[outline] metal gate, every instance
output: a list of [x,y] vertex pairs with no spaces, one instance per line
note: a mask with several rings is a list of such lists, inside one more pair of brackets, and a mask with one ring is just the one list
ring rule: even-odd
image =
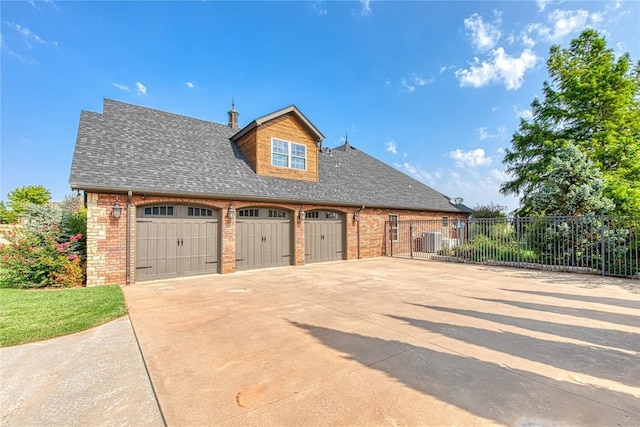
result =
[[640,278],[640,218],[598,215],[587,215],[578,217],[555,216],[547,217],[478,218],[460,220],[441,220],[386,221],[385,253],[389,256],[479,263],[551,270],[588,273],[635,278]]

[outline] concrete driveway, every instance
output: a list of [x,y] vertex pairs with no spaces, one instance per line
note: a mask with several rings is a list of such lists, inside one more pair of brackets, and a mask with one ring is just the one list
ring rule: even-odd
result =
[[474,425],[640,425],[640,281],[457,264],[382,258],[321,264],[138,284],[125,288],[126,301],[164,416],[169,426],[200,425]]

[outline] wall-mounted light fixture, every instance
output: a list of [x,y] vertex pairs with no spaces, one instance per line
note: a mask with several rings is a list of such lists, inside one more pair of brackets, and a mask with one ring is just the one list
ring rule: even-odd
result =
[[304,220],[306,216],[306,212],[304,211],[302,207],[301,206],[298,213],[298,217],[300,220]]
[[236,211],[231,202],[230,201],[227,211],[227,218],[232,219],[234,219],[236,216]]
[[122,208],[119,204],[117,200],[116,201],[112,206],[112,210],[111,214],[113,218],[120,218],[122,212]]
[[355,210],[357,211],[354,211],[353,215],[353,219],[356,223],[357,222],[360,220],[360,214],[359,210]]

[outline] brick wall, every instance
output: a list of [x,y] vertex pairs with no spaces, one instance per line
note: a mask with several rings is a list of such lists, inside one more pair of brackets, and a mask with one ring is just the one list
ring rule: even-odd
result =
[[[220,273],[235,273],[235,250],[236,220],[227,218],[227,212],[230,201],[190,198],[132,195],[131,208],[127,213],[127,195],[87,193],[87,286],[126,283],[126,219],[129,214],[131,228],[130,247],[130,276],[131,284],[135,282],[136,207],[140,206],[161,203],[202,205],[216,209],[219,215],[220,243]],[[385,255],[385,223],[389,218],[389,214],[397,214],[400,221],[414,219],[442,219],[442,216],[449,216],[453,221],[457,216],[445,213],[365,208],[360,214],[360,221],[356,222],[353,218],[354,207],[330,207],[318,205],[305,205],[236,201],[232,201],[233,207],[237,210],[247,207],[273,207],[288,211],[291,215],[293,243],[293,265],[303,265],[305,261],[304,221],[298,220],[298,212],[301,208],[306,211],[317,209],[332,210],[345,214],[346,259],[358,259],[358,231],[360,235],[360,258],[366,258]],[[117,219],[111,217],[112,206],[117,200],[123,209],[121,217]]]

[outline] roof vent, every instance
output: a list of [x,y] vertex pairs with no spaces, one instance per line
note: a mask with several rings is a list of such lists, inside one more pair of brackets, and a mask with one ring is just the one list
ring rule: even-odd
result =
[[228,125],[231,129],[235,130],[239,130],[238,121],[239,113],[235,110],[235,106],[234,99],[232,96],[232,106],[231,110],[228,111]]

